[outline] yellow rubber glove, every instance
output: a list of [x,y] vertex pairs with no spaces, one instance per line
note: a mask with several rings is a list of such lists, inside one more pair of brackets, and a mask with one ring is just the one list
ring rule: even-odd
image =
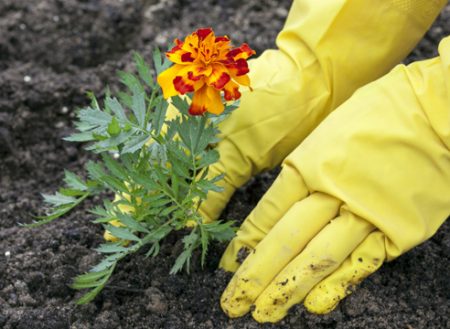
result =
[[[249,247],[249,255],[238,269],[222,296],[221,302],[223,310],[231,317],[243,316],[254,304],[253,317],[260,322],[276,322],[284,317],[291,306],[302,301],[309,311],[320,314],[329,312],[350,292],[352,287],[379,268],[384,261],[392,260],[432,236],[450,213],[450,37],[442,41],[439,48],[440,57],[406,66],[400,65],[384,77],[362,88],[334,112],[285,160],[280,175],[245,222],[228,247],[221,261],[221,267],[233,271],[240,265],[235,261],[241,247]],[[291,121],[287,114],[284,120]]]
[[285,25],[276,40],[279,49],[265,51],[259,58],[249,61],[251,84],[254,92],[243,91],[240,108],[220,127],[223,139],[218,146],[221,161],[210,168],[211,176],[227,173],[223,182],[224,192],[216,193],[210,192],[207,201],[203,203],[200,209],[205,220],[216,219],[237,187],[243,185],[254,174],[276,166],[333,110],[353,93],[356,89],[385,74],[403,59],[423,35],[447,1],[443,0],[403,0],[365,1],[343,0],[324,1],[310,0],[295,0],[293,4]]

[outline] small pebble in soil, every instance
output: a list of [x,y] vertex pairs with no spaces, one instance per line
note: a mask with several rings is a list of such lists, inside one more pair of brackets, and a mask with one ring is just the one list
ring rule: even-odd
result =
[[160,290],[154,287],[150,287],[145,291],[145,295],[147,296],[149,301],[146,307],[147,310],[153,313],[163,315],[167,313],[168,307],[163,294]]
[[61,113],[63,114],[67,114],[69,110],[67,106],[63,106],[61,109]]
[[9,251],[7,251],[3,254],[8,258],[11,256],[11,252]]
[[27,76],[24,76],[23,80],[25,80],[23,81],[27,83],[31,82],[32,78],[30,76],[26,75]]

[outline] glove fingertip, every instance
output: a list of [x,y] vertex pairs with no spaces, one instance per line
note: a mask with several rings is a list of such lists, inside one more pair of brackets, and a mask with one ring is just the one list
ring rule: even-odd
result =
[[344,287],[340,287],[339,291],[334,291],[332,292],[326,289],[326,287],[319,285],[312,290],[306,297],[303,303],[308,312],[316,314],[326,314],[334,310],[342,299],[347,295]]
[[220,261],[219,266],[219,268],[229,272],[233,272],[234,273],[239,268],[240,264],[227,255],[224,254],[224,255]]

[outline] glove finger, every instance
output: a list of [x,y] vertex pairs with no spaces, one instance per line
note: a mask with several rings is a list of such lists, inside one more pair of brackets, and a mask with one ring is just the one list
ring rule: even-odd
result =
[[241,226],[235,238],[231,241],[223,255],[219,265],[223,269],[234,272],[241,265],[238,260],[238,255],[241,250],[252,250],[262,240],[271,229],[295,203],[305,198],[309,192],[303,180],[297,170],[289,164],[285,164],[281,172],[273,184]]
[[259,322],[276,322],[281,320],[287,313],[290,307],[302,301],[310,290],[325,277],[332,273],[369,234],[374,229],[373,225],[347,211],[343,211],[340,216],[329,224],[313,238],[301,253],[281,271],[258,298],[255,303],[255,308],[252,314],[255,320]]
[[221,302],[222,309],[229,317],[237,317],[246,314],[256,299],[260,294],[273,279],[292,259],[298,255],[305,246],[339,211],[340,201],[330,196],[320,193],[315,193],[305,199],[294,204],[285,215],[256,247],[239,268],[222,295]]
[[304,301],[304,304],[308,311],[318,314],[324,314],[332,311],[342,299],[349,295],[360,282],[380,268],[386,258],[385,241],[385,235],[379,231],[375,231],[368,236],[343,263],[337,270],[319,283],[309,292]]

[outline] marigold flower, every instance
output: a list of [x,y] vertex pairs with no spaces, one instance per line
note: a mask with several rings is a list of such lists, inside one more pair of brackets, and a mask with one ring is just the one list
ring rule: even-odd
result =
[[202,28],[187,36],[183,42],[175,38],[175,46],[166,53],[167,58],[175,64],[158,75],[158,82],[163,90],[163,94],[166,99],[179,94],[194,93],[189,113],[193,115],[201,115],[207,111],[214,114],[219,114],[223,112],[224,108],[220,93],[224,91],[224,99],[228,101],[240,99],[239,85],[250,87],[250,80],[247,74],[249,70],[247,63],[247,59],[256,52],[245,43],[236,48],[232,47],[230,40],[227,36],[216,36],[211,28]]

